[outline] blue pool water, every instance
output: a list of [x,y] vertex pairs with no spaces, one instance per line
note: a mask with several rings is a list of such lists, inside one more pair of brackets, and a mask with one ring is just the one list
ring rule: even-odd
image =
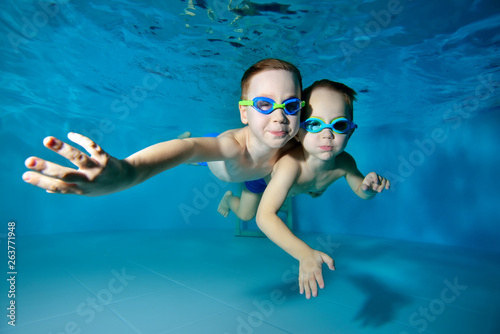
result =
[[[500,4],[494,0],[456,1],[375,0],[365,1],[290,1],[285,2],[210,0],[128,1],[6,0],[0,12],[0,154],[0,228],[2,260],[7,268],[7,223],[15,220],[18,263],[17,327],[9,326],[3,314],[0,332],[11,333],[219,333],[497,333],[499,306],[500,198],[498,189],[500,102]],[[324,78],[344,82],[359,92],[354,118],[359,125],[346,150],[354,156],[362,173],[375,171],[391,179],[393,187],[370,202],[358,199],[342,179],[316,200],[301,194],[293,199],[294,231],[312,243],[330,250],[342,270],[328,276],[325,291],[312,302],[299,297],[287,274],[297,263],[268,240],[233,237],[234,216],[224,219],[216,211],[221,196],[228,189],[239,191],[239,185],[220,183],[203,168],[180,166],[127,191],[99,198],[52,195],[23,183],[24,159],[33,155],[63,164],[67,163],[43,147],[42,139],[49,134],[63,139],[70,130],[88,135],[114,156],[123,158],[149,145],[174,138],[186,130],[198,136],[241,126],[237,109],[239,81],[246,67],[268,56],[290,61],[301,69],[305,86]],[[122,268],[136,277],[120,294],[110,293],[109,283]],[[93,296],[102,302],[92,321],[89,309],[77,307]],[[440,293],[456,279],[463,288],[453,296]],[[6,280],[0,290],[2,305],[8,305]],[[418,313],[420,306],[435,311],[426,317]],[[285,294],[286,298],[269,299],[274,290]],[[186,216],[181,208],[193,207],[197,213]],[[260,307],[272,305],[272,312]]]

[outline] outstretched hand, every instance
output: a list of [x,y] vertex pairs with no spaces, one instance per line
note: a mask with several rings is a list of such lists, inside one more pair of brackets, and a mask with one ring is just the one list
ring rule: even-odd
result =
[[363,181],[361,185],[361,189],[365,192],[372,192],[381,193],[384,189],[388,190],[390,187],[390,181],[374,172],[370,172],[372,173],[367,174]]
[[325,285],[322,274],[322,264],[326,263],[330,270],[335,270],[334,261],[329,255],[319,251],[313,250],[310,254],[300,259],[299,274],[299,280],[300,294],[304,294],[307,299],[311,299],[311,295],[315,298],[318,294],[318,288],[323,289]]
[[77,133],[69,133],[68,138],[85,149],[89,155],[54,137],[46,137],[43,142],[46,147],[67,159],[79,169],[65,167],[37,157],[30,157],[25,162],[26,167],[33,170],[23,173],[23,180],[28,183],[46,190],[47,192],[51,193],[74,194],[92,196],[104,195],[124,189],[124,178],[129,170],[129,166],[126,162],[117,159],[109,155],[105,152],[94,142],[90,139]]

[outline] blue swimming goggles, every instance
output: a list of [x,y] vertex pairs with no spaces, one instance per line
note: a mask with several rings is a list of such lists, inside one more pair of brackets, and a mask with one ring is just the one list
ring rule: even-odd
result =
[[276,109],[282,108],[287,115],[295,115],[299,111],[305,106],[305,102],[297,98],[291,98],[284,101],[280,104],[269,98],[265,97],[257,97],[252,100],[245,100],[239,101],[239,105],[246,106],[252,106],[256,110],[261,113],[266,115],[272,113]]
[[352,129],[356,129],[357,125],[351,121],[344,117],[339,117],[332,120],[330,124],[325,123],[321,118],[315,117],[310,117],[305,121],[301,123],[301,127],[307,131],[313,133],[320,133],[323,129],[328,128],[334,132],[340,134],[344,134]]

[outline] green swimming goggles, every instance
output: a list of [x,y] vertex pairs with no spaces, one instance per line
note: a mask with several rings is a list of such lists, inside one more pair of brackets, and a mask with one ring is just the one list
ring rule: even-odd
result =
[[305,106],[305,102],[297,98],[291,98],[284,101],[280,104],[269,98],[265,97],[256,97],[252,100],[245,100],[239,101],[239,105],[246,106],[252,106],[256,110],[261,113],[266,115],[272,113],[276,109],[283,109],[287,115],[294,115],[301,110],[301,108]]
[[352,129],[356,129],[357,125],[351,121],[344,117],[339,117],[332,120],[330,124],[328,124],[318,117],[310,117],[305,121],[300,124],[302,128],[309,132],[314,133],[320,133],[323,129],[328,128],[334,132],[340,134],[344,134]]

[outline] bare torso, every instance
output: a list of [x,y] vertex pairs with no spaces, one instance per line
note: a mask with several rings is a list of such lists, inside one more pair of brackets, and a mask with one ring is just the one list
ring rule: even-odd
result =
[[212,173],[221,180],[227,182],[236,182],[236,183],[263,178],[271,173],[276,162],[281,156],[285,152],[298,145],[293,139],[283,147],[279,149],[271,149],[261,156],[257,157],[251,155],[248,145],[248,128],[241,128],[243,129],[232,130],[224,132],[221,136],[232,136],[239,144],[241,151],[235,159],[223,161],[211,161],[207,163]]
[[314,170],[303,158],[298,149],[293,152],[295,160],[299,162],[299,168],[300,172],[296,181],[289,192],[289,196],[294,196],[298,194],[308,194],[313,197],[321,196],[328,187],[337,180],[346,174],[344,159],[345,160],[346,153],[342,153],[337,156],[334,161],[332,161],[321,170]]

